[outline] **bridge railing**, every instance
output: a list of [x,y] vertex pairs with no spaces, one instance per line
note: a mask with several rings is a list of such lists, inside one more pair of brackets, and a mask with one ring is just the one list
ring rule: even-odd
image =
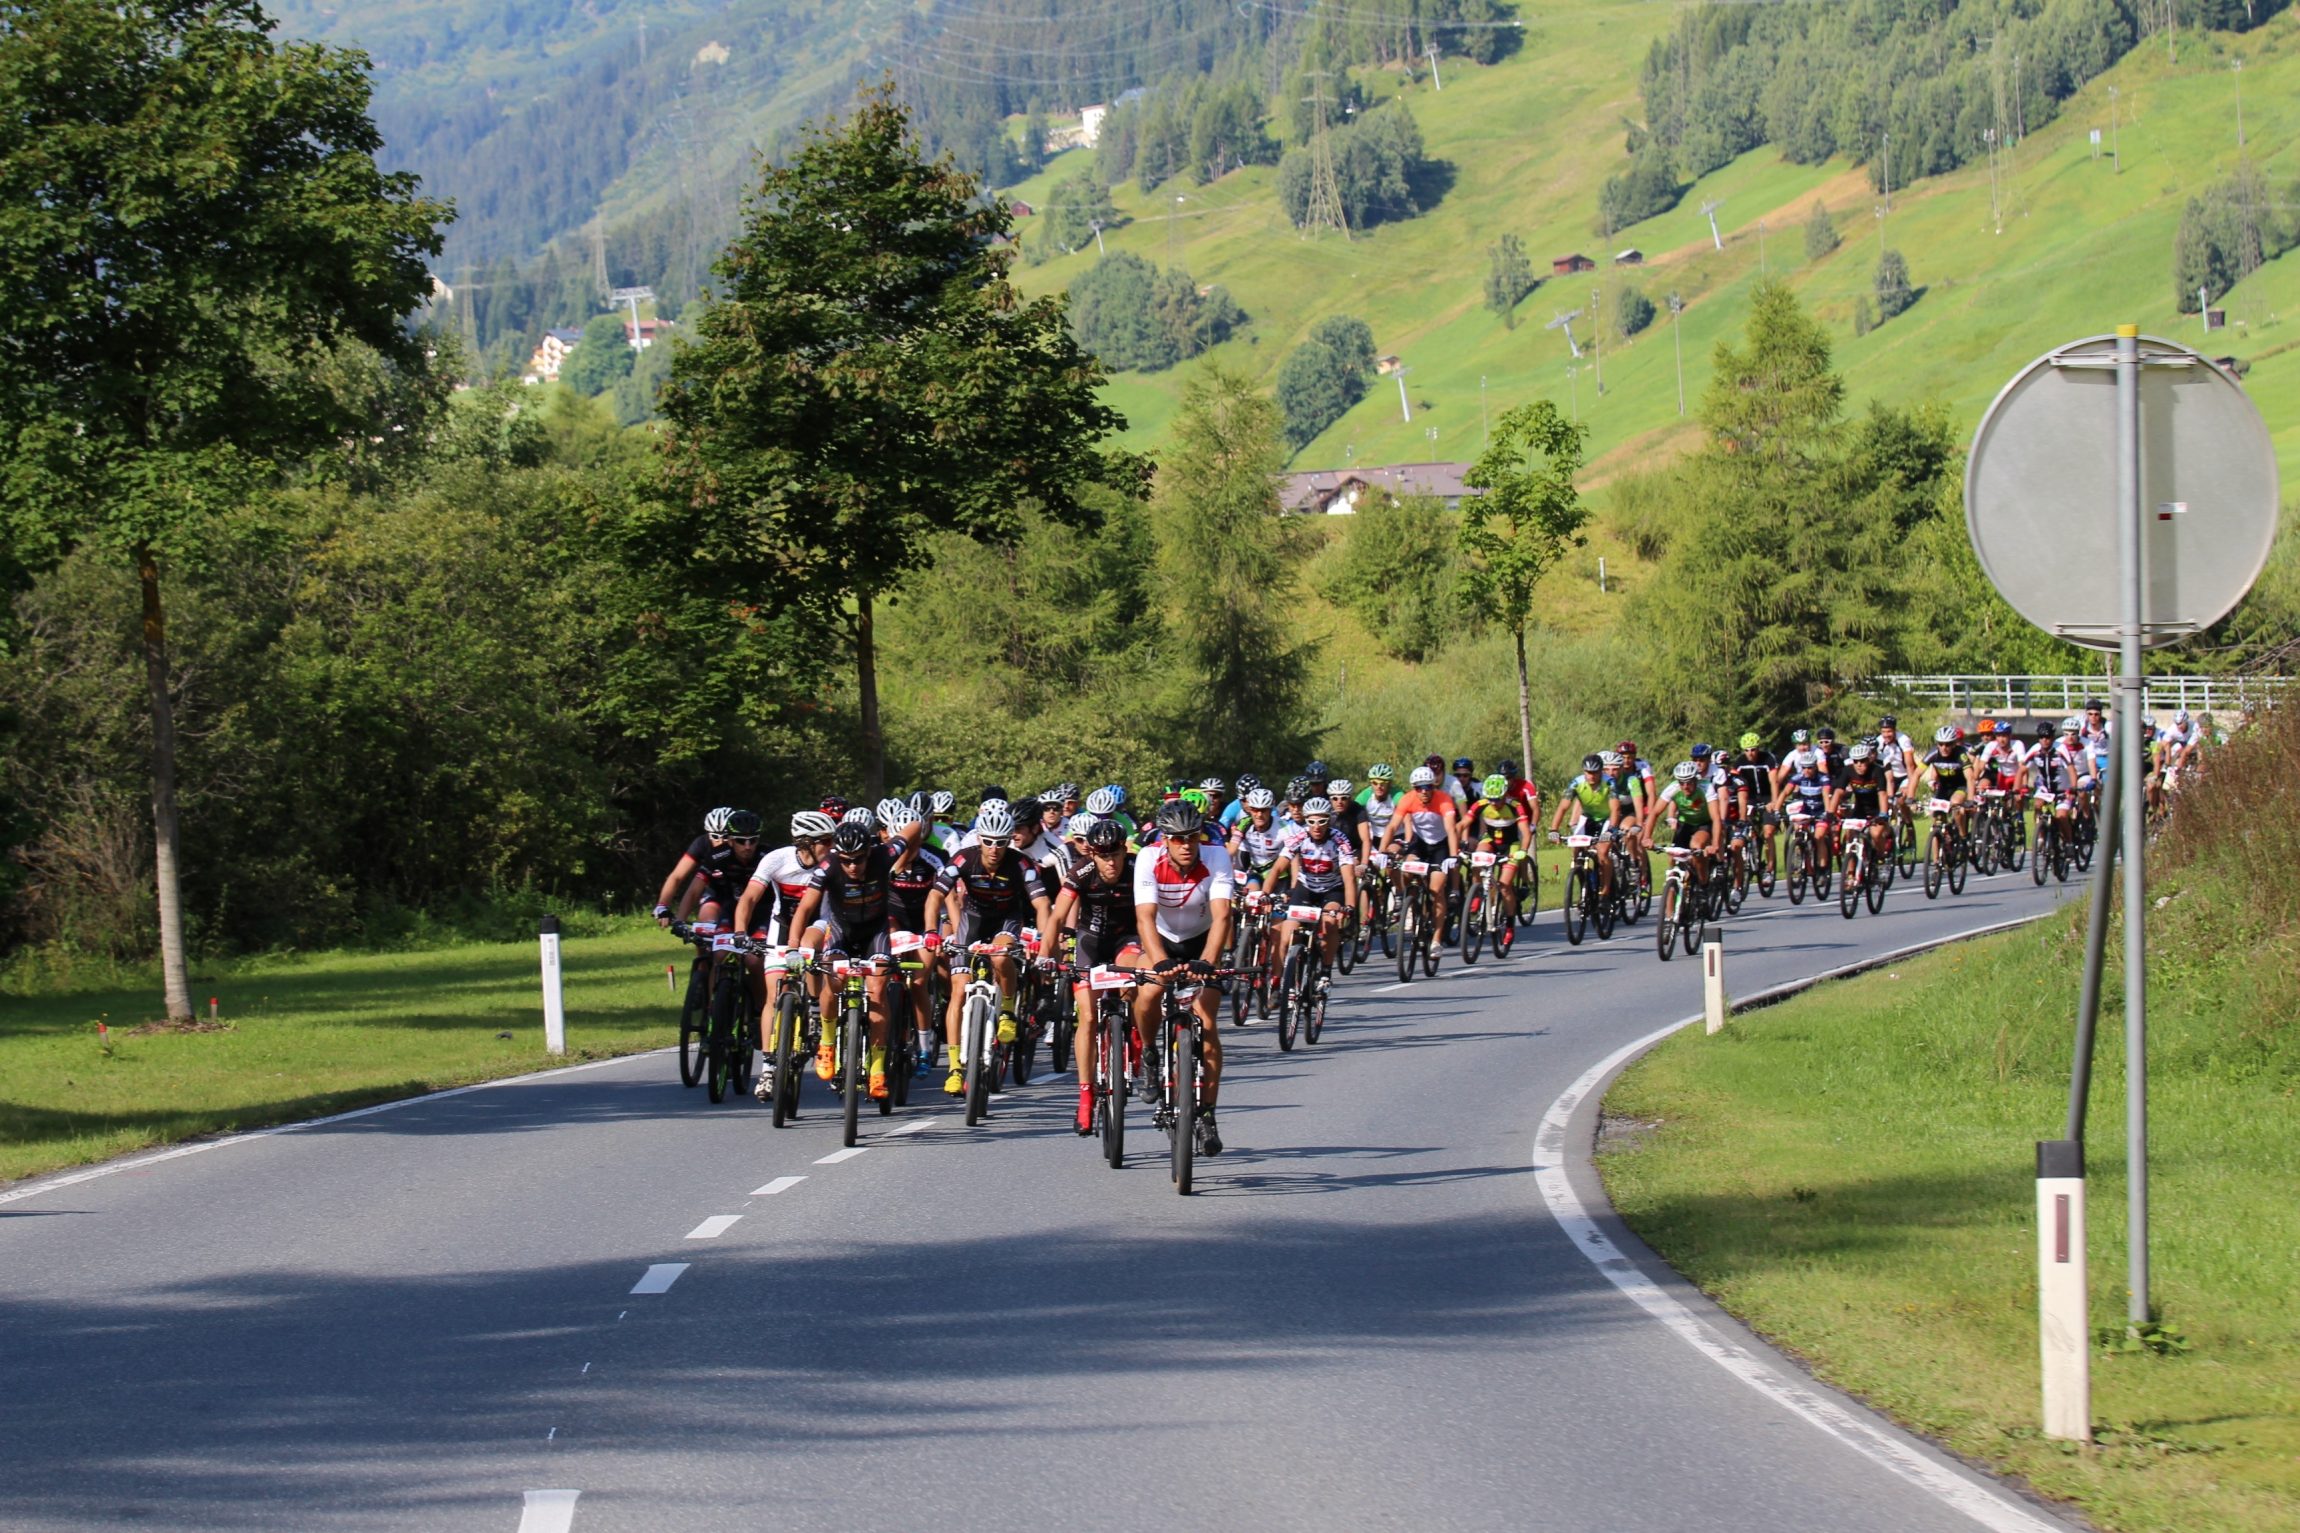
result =
[[[1886,675],[1873,678],[1869,690],[1885,691],[1970,712],[2004,712],[2065,715],[2080,712],[2088,699],[2108,697],[2109,681],[2099,674],[2053,676],[1962,674]],[[2285,676],[2151,676],[2147,678],[2148,705],[2151,712],[2255,712],[2290,695],[2296,678]]]

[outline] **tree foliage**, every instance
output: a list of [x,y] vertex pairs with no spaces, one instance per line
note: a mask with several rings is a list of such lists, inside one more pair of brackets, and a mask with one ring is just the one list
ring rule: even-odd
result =
[[1234,771],[1245,762],[1302,759],[1310,743],[1304,694],[1312,648],[1290,631],[1288,620],[1299,541],[1281,517],[1278,484],[1283,461],[1276,410],[1241,376],[1214,364],[1189,381],[1159,471],[1153,510],[1159,574],[1182,689],[1169,702],[1171,738],[1183,743],[1182,759]]
[[1354,316],[1334,315],[1314,324],[1307,339],[1281,363],[1273,390],[1282,417],[1284,440],[1297,452],[1347,412],[1366,392],[1376,367],[1371,328]]
[[2247,161],[2230,178],[2214,183],[2187,203],[2174,238],[2173,261],[2176,305],[2181,313],[2197,313],[2200,288],[2215,301],[2265,263],[2300,243],[2300,180],[2277,187]]
[[1879,322],[1888,321],[1906,310],[1915,300],[1916,295],[1911,283],[1906,261],[1898,249],[1888,249],[1882,253],[1874,277],[1873,288]]
[[[1431,164],[1425,160],[1419,128],[1403,100],[1392,100],[1329,132],[1329,143],[1343,212],[1350,229],[1361,230],[1383,222],[1409,218],[1421,211],[1415,188],[1430,178]],[[1278,180],[1279,203],[1296,228],[1308,222],[1312,174],[1312,151],[1306,146],[1288,150],[1280,162]]]
[[1101,449],[1120,419],[1096,398],[1102,370],[1073,340],[1056,301],[1025,301],[1007,282],[1009,213],[946,159],[927,161],[892,91],[875,89],[847,119],[815,128],[787,163],[767,167],[743,230],[717,266],[725,287],[694,323],[695,343],[678,347],[661,407],[670,424],[679,495],[665,506],[662,548],[709,588],[805,614],[853,646],[867,787],[882,780],[873,629],[875,602],[925,558],[933,533],[1011,539],[1020,505],[1032,502],[1057,519],[1080,519],[1083,486],[1133,472]]
[[1610,321],[1615,334],[1624,339],[1632,338],[1650,326],[1656,317],[1656,307],[1644,293],[1633,285],[1625,283],[1615,288]]
[[1225,289],[1215,286],[1202,295],[1186,270],[1156,267],[1138,255],[1121,250],[1101,260],[1074,279],[1068,291],[1071,329],[1080,344],[1111,369],[1159,371],[1223,342],[1246,318]]
[[1842,241],[1825,205],[1817,199],[1813,203],[1805,226],[1804,237],[1805,254],[1809,262],[1818,261],[1834,251]]
[[1463,501],[1461,597],[1465,608],[1498,624],[1511,635],[1515,650],[1522,760],[1532,760],[1530,679],[1527,646],[1538,583],[1569,547],[1581,544],[1588,513],[1575,483],[1583,462],[1587,427],[1560,412],[1553,401],[1543,399],[1509,410],[1496,425],[1492,439],[1463,481],[1485,492]]
[[1097,228],[1110,231],[1123,223],[1106,186],[1089,173],[1077,174],[1055,184],[1042,211],[1044,216],[1042,241],[1065,253],[1073,253],[1095,242]]
[[1628,171],[1607,178],[1600,188],[1597,229],[1608,237],[1625,228],[1673,208],[1682,197],[1686,186],[1680,182],[1670,152],[1657,141],[1649,139],[1634,157]]
[[581,338],[561,365],[559,379],[582,395],[595,396],[606,393],[633,373],[639,354],[628,342],[627,320],[622,312],[609,312],[593,316],[583,327]]
[[1463,573],[1458,534],[1460,518],[1444,511],[1440,502],[1424,495],[1397,499],[1375,494],[1361,499],[1353,514],[1344,519],[1339,539],[1320,562],[1317,588],[1330,601],[1352,612],[1391,656],[1418,664],[1431,658],[1458,632],[1466,617],[1458,598]]
[[1504,233],[1488,250],[1488,269],[1484,286],[1485,307],[1504,319],[1506,325],[1514,329],[1516,305],[1537,286],[1535,275],[1521,239],[1513,233]]

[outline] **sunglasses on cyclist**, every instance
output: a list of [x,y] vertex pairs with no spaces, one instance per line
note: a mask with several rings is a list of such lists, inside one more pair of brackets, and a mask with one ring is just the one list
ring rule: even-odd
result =
[[737,836],[730,838],[733,845],[740,846],[753,846],[758,844],[760,838],[756,836]]
[[985,847],[1003,849],[1009,847],[1011,843],[1011,837],[978,837],[978,844]]

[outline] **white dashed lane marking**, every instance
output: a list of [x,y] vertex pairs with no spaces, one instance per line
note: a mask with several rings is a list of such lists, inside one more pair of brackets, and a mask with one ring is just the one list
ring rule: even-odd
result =
[[685,1238],[692,1240],[713,1239],[723,1234],[742,1218],[738,1213],[710,1216],[689,1232]]
[[630,1291],[634,1295],[666,1293],[678,1279],[689,1268],[687,1263],[651,1264]]
[[799,1175],[779,1177],[754,1190],[752,1197],[776,1195],[786,1191],[804,1181],[806,1177]]
[[838,1150],[817,1160],[816,1165],[835,1165],[867,1152],[867,1146],[855,1146]]
[[884,1139],[896,1138],[919,1132],[931,1126],[937,1120],[930,1118],[915,1120],[889,1130],[877,1137]]

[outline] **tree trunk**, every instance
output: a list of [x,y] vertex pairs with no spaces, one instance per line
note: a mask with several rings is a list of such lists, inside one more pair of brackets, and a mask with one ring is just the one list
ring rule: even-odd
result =
[[873,802],[884,796],[884,757],[875,669],[876,664],[873,602],[872,593],[866,588],[857,594],[856,653],[858,672],[858,701],[861,729],[865,794]]
[[164,615],[157,562],[148,544],[137,544],[135,551],[142,596],[143,642],[150,695],[153,737],[152,777],[155,848],[156,899],[162,959],[165,1009],[169,1020],[189,1021],[192,1013],[184,939],[178,858],[178,816],[176,798],[176,746]]
[[1521,776],[1529,781],[1534,779],[1534,766],[1531,754],[1530,735],[1530,693],[1524,629],[1520,627],[1514,631],[1521,733],[1521,758],[1519,764]]

